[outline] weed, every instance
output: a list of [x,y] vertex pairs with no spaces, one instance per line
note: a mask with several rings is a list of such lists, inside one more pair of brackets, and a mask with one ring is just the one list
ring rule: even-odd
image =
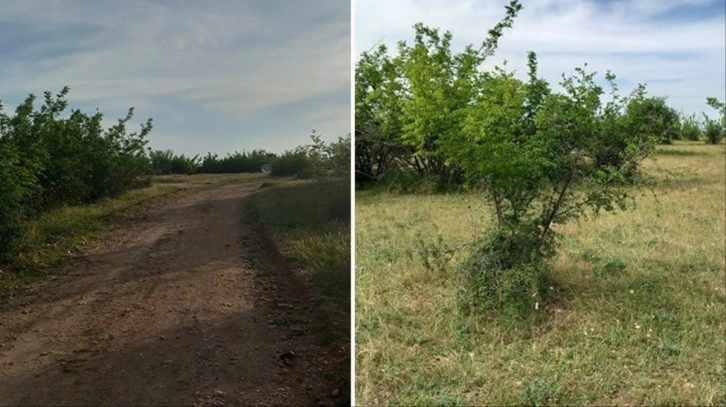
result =
[[524,405],[537,407],[557,404],[557,399],[560,389],[557,384],[550,380],[525,380],[522,384],[522,400]]

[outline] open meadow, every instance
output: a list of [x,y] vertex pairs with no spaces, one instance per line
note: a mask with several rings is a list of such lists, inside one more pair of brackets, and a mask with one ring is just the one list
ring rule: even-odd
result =
[[437,248],[461,246],[491,227],[491,218],[482,196],[475,194],[424,195],[396,195],[375,190],[361,191],[356,197],[356,402],[365,405],[726,405],[726,282],[726,148],[698,143],[679,142],[658,148],[654,157],[643,163],[647,173],[655,178],[654,193],[636,195],[635,208],[555,226],[562,237],[558,254],[551,262],[554,272],[553,299],[533,310],[533,318],[525,323],[463,312],[461,293],[466,287],[456,264],[466,257],[466,248],[455,252],[452,259],[431,253]]

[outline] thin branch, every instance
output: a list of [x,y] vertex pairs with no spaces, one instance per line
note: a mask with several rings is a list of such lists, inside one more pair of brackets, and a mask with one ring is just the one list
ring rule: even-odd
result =
[[552,222],[557,214],[557,211],[561,205],[564,199],[564,197],[572,182],[574,177],[574,171],[570,171],[563,187],[559,194],[558,198],[545,222],[543,231],[539,237],[538,242],[537,249],[540,249],[550,229]]

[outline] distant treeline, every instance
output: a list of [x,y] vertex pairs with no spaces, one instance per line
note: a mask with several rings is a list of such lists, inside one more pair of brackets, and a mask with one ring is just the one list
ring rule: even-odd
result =
[[208,153],[204,158],[197,155],[193,157],[188,157],[183,154],[177,155],[171,150],[157,150],[148,152],[154,174],[236,173],[250,173],[261,172],[264,165],[268,168],[272,176],[297,176],[302,178],[329,175],[345,175],[349,173],[350,161],[350,137],[340,138],[335,142],[326,143],[313,131],[311,144],[298,147],[280,154],[276,154],[260,149],[230,153],[221,159],[217,154]]
[[125,190],[150,185],[152,174],[171,174],[260,172],[263,164],[269,164],[273,175],[294,175],[305,177],[334,174],[348,174],[350,158],[350,138],[341,138],[336,142],[326,144],[313,132],[312,143],[278,155],[260,150],[230,154],[223,158],[209,154],[201,159],[197,157],[190,158],[168,151],[152,151],[147,148],[147,137],[152,129],[152,119],[148,119],[137,132],[127,133],[127,124],[133,117],[133,108],[129,109],[127,116],[108,129],[102,127],[103,114],[99,112],[89,115],[76,109],[66,115],[68,87],[64,87],[57,95],[45,91],[42,107],[35,109],[36,96],[31,94],[16,108],[13,115],[6,114],[0,102],[0,262],[9,260],[12,254],[20,251],[24,224],[41,213],[60,206],[90,203],[105,197],[117,195]]
[[[626,152],[628,138],[635,136],[652,139],[661,144],[670,144],[675,140],[702,140],[710,144],[719,144],[726,135],[726,103],[713,97],[706,98],[706,104],[717,112],[716,118],[680,114],[666,103],[666,98],[646,95],[645,87],[638,86],[630,95],[620,95],[616,85],[608,96],[600,85],[596,89],[599,93],[590,100],[582,100],[562,111],[546,111],[547,103],[557,104],[568,94],[555,91],[548,82],[530,72],[526,81],[499,67],[490,72],[472,68],[483,61],[474,48],[456,54],[451,51],[451,34],[442,35],[418,24],[414,45],[400,43],[396,55],[391,55],[385,44],[362,54],[355,67],[355,178],[358,186],[375,183],[384,184],[396,189],[417,189],[421,185],[439,190],[457,189],[478,177],[476,173],[467,173],[451,155],[451,148],[464,141],[472,149],[492,137],[528,137],[543,132],[545,119],[560,120],[574,129],[573,112],[602,101],[604,105],[588,119],[594,125],[590,132],[582,132],[579,136],[601,146],[597,158],[600,162],[617,165],[618,156]],[[536,53],[529,55],[531,65],[536,67]],[[491,161],[491,156],[484,155],[478,158],[482,162]],[[504,119],[494,119],[505,111],[511,114]]]

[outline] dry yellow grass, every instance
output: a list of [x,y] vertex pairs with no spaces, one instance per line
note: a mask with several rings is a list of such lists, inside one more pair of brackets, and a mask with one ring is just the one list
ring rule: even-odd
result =
[[371,194],[358,196],[356,208],[356,369],[357,405],[519,405],[523,404],[596,405],[726,405],[726,341],[722,335],[726,328],[726,154],[724,147],[682,143],[659,148],[659,155],[644,165],[657,180],[655,195],[638,196],[635,209],[558,226],[563,238],[558,256],[553,261],[557,293],[556,301],[541,306],[536,324],[526,327],[464,316],[460,311],[460,280],[455,263],[466,255],[465,251],[441,267],[425,267],[421,254],[430,245],[458,246],[490,226],[487,209],[479,195],[402,196]]

